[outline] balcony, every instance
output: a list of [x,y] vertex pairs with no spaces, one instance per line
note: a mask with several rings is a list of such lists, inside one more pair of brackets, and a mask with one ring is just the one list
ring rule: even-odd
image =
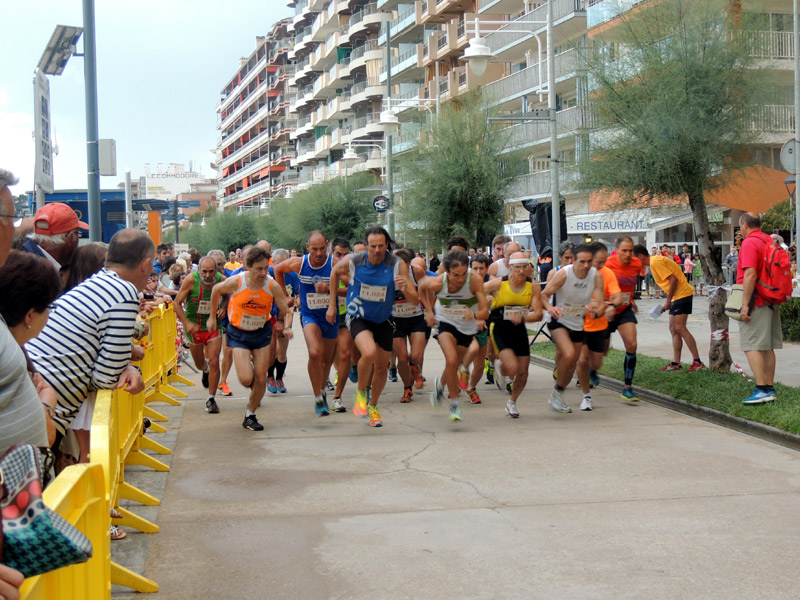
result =
[[589,0],[586,11],[587,15],[587,27],[592,28],[612,20],[618,16],[629,10],[644,0]]
[[346,85],[346,80],[350,80],[350,74],[349,61],[346,62],[334,63],[327,72],[328,83],[328,87],[334,89],[340,88]]
[[[535,64],[507,76],[485,85],[483,89],[484,94],[491,104],[496,106],[519,99],[523,96],[539,92],[546,93],[547,83],[547,69],[544,55],[540,74],[539,65]],[[560,79],[574,77],[579,65],[579,56],[577,50],[572,49],[555,56],[555,76],[557,84]]]
[[[506,194],[505,203],[511,203],[533,197],[550,195],[552,186],[552,178],[550,170],[537,172],[522,176],[511,186]],[[559,188],[561,193],[566,194],[580,193],[580,175],[577,169],[559,169]]]
[[[419,63],[419,46],[412,46],[400,54],[392,57],[391,64],[391,72],[393,83],[401,83],[406,82],[411,79],[422,79],[421,65]],[[381,82],[386,82],[386,71],[382,70],[379,77]]]
[[383,12],[378,9],[376,3],[370,3],[365,5],[351,15],[349,22],[349,35],[352,40],[355,35],[366,34],[367,31],[377,31],[380,27],[381,22],[391,20],[391,12]]
[[350,134],[351,141],[363,137],[374,136],[383,134],[383,127],[379,125],[380,115],[379,113],[369,113],[369,114],[355,118],[352,123],[352,130]]
[[333,98],[328,102],[327,107],[328,118],[340,120],[345,118],[350,115],[350,111],[351,103],[349,94],[344,94]]
[[[744,33],[750,56],[757,59],[773,61],[794,59],[793,36],[792,32],[758,31]],[[729,38],[733,35],[740,36],[740,32],[729,33]],[[785,68],[792,68],[791,64]]]
[[[547,4],[544,3],[486,35],[486,42],[497,61],[508,62],[513,62],[522,58],[526,49],[536,46],[534,35],[528,33],[520,33],[520,31],[533,30],[542,35],[546,30]],[[584,0],[549,0],[553,6],[554,31],[556,36],[561,39],[570,39],[585,34],[586,30],[586,13],[584,7]],[[516,21],[537,21],[542,25],[533,25],[522,23]],[[541,35],[542,44],[545,36]]]
[[351,98],[351,105],[355,106],[360,103],[372,99],[376,99],[382,97],[386,91],[385,86],[381,85],[379,78],[375,77],[370,77],[353,85],[350,90]]
[[412,28],[416,26],[416,8],[413,4],[403,8],[396,18],[393,19],[390,23],[390,34],[393,42],[405,41],[403,34],[407,33]]
[[791,134],[795,131],[794,112],[794,105],[762,105],[754,108],[749,120],[749,129],[752,131],[760,132],[764,141],[771,141],[775,134],[781,134],[776,141],[785,141],[787,134]]
[[[508,135],[505,151],[522,148],[528,148],[550,142],[550,121],[543,120],[541,121],[533,121],[510,126],[502,131]],[[558,138],[574,136],[578,130],[587,130],[596,127],[596,121],[591,110],[587,107],[577,106],[557,112],[556,119],[558,126]]]
[[384,51],[381,47],[377,38],[371,38],[361,45],[355,46],[350,54],[350,71],[351,73],[365,67],[367,60],[382,59]]

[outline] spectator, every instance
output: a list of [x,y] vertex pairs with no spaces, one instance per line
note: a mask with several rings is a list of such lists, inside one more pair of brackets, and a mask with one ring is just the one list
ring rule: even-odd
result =
[[435,251],[430,251],[429,256],[428,266],[430,271],[437,272],[440,265],[440,261]]
[[725,270],[726,282],[727,285],[731,285],[737,278],[737,271],[738,255],[739,251],[737,247],[733,246],[725,259],[723,266]]
[[94,276],[78,285],[59,299],[59,309],[52,316],[39,338],[30,342],[28,350],[34,364],[47,382],[55,389],[58,401],[55,417],[57,433],[56,447],[90,393],[100,389],[122,388],[134,394],[144,389],[141,374],[131,363],[133,333],[139,308],[139,292],[144,289],[151,271],[154,251],[153,243],[144,231],[123,228],[113,236],[109,245],[105,268]]
[[781,349],[783,340],[779,307],[770,307],[757,292],[756,287],[767,244],[771,242],[770,237],[761,232],[761,219],[749,213],[744,213],[739,218],[740,229],[744,237],[738,259],[736,282],[743,285],[740,332],[742,349],[745,353],[756,381],[756,388],[751,395],[743,400],[743,404],[761,404],[774,401],[777,395],[774,388],[775,362],[774,350]]
[[[0,316],[0,455],[16,443],[27,443],[43,446],[48,444],[48,438],[45,413],[41,404],[40,393],[28,375],[27,362],[22,350],[13,337],[4,319]],[[8,186],[17,183],[17,179],[8,171],[0,169],[0,265],[4,265],[9,255],[14,235],[14,222],[15,218],[13,197]],[[8,571],[0,577],[0,584],[4,578],[8,580]]]
[[683,269],[686,280],[691,284],[693,280],[694,264],[691,257],[691,254],[685,254],[683,262]]
[[83,281],[96,273],[103,268],[107,253],[108,246],[104,243],[98,242],[93,242],[80,247],[74,253],[71,261],[69,274],[63,292],[66,293]]
[[167,244],[160,244],[156,249],[156,256],[152,264],[153,269],[157,275],[161,273],[166,262],[168,257],[171,255],[169,247]]
[[[0,296],[0,312],[13,338],[25,354],[24,345],[39,335],[46,323],[54,301],[61,291],[61,279],[45,258],[29,253],[13,252],[0,269],[0,289],[5,290]],[[38,391],[47,415],[46,422],[50,444],[55,440],[55,428],[52,421],[52,414],[56,407],[56,399],[54,391],[44,381],[26,357],[27,371]]]
[[88,225],[79,220],[74,210],[66,204],[58,203],[50,203],[39,209],[34,217],[34,231],[22,245],[23,250],[40,256],[46,259],[60,272],[67,272],[72,256],[78,246],[81,229],[88,230]]
[[699,296],[703,296],[704,278],[702,270],[702,266],[700,256],[699,254],[695,254],[693,260],[694,265],[693,270],[693,282],[694,286],[697,291]]

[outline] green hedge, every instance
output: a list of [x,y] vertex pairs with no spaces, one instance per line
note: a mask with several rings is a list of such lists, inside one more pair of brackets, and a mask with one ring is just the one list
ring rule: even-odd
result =
[[783,334],[785,341],[796,342],[800,341],[800,298],[793,298],[781,305],[780,309]]

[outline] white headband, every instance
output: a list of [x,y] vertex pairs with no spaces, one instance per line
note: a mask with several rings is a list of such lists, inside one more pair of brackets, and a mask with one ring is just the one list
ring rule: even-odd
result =
[[514,259],[510,259],[509,261],[509,265],[513,265],[530,264],[530,263],[529,259],[525,258],[516,258]]

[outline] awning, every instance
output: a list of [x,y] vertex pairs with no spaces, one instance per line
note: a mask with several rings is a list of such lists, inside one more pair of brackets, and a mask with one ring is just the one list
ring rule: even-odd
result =
[[746,168],[732,176],[730,180],[721,187],[706,194],[706,203],[747,212],[761,213],[788,197],[788,193],[784,183],[787,173],[759,165]]

